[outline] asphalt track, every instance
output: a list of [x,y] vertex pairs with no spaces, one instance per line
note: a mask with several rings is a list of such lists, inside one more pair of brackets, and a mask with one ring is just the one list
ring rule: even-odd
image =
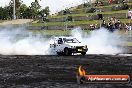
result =
[[40,88],[132,88],[132,81],[128,83],[124,84],[87,84],[81,85],[77,84],[76,79],[76,75],[78,71],[78,66],[81,65],[83,66],[87,73],[88,74],[118,74],[116,75],[125,74],[130,75],[131,79],[132,79],[132,56],[130,55],[94,55],[78,56],[80,55],[72,56],[27,56],[21,55],[15,56],[17,55],[12,56],[8,55],[0,55],[0,88],[35,88],[33,87]]

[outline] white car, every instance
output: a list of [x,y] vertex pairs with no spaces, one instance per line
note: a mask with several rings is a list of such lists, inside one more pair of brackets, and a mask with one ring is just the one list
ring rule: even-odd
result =
[[80,54],[85,55],[88,50],[87,45],[81,45],[83,44],[76,39],[77,38],[69,37],[54,37],[51,44],[50,43],[50,48],[55,51],[58,55],[72,55],[74,53],[82,53]]

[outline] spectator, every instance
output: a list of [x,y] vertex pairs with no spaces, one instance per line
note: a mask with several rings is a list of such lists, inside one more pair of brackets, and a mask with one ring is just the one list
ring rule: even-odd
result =
[[129,9],[128,14],[128,18],[132,20],[132,10]]
[[98,6],[103,6],[103,2],[101,1],[99,1],[98,4]]
[[101,27],[107,28],[107,25],[104,19],[101,25]]
[[128,2],[126,0],[122,0],[122,3],[125,4]]
[[130,19],[132,20],[132,13],[131,11]]
[[115,28],[114,25],[110,19],[110,22],[108,24],[108,30],[112,32],[114,32]]
[[90,27],[91,30],[95,30],[96,28],[96,24],[91,24]]
[[119,19],[115,24],[115,29],[120,29],[121,27],[121,23]]
[[111,17],[110,19],[113,25],[114,24],[115,24],[117,20],[115,17]]
[[95,1],[95,6],[103,6],[103,2],[101,1],[97,1],[96,3]]
[[95,2],[95,8],[98,4],[98,2]]
[[98,20],[102,20],[103,19],[103,15],[101,14],[97,14],[98,16]]
[[131,25],[129,25],[125,24],[125,28],[126,32],[131,31]]

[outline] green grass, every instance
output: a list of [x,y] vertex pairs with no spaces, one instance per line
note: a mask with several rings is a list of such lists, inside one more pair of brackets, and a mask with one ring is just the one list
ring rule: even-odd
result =
[[69,25],[74,25],[75,27],[75,25],[88,24],[95,24],[99,23],[99,20],[95,20],[91,21],[90,20],[88,21],[81,21],[67,22],[47,22],[46,24],[42,23],[33,23],[32,26],[65,26],[66,24]]
[[[72,17],[77,16],[84,16],[96,14],[97,13],[85,13],[81,10],[85,10],[85,8],[81,8],[83,9],[74,9],[74,11],[78,11],[81,12],[77,14],[73,14],[63,15],[53,16],[49,16],[50,20],[52,18],[63,18],[69,16],[74,16]],[[120,13],[125,13],[129,10],[122,10],[118,11],[113,11],[101,12],[101,14],[107,14]],[[104,8],[111,8],[111,7],[116,5],[115,3],[114,5],[102,6],[96,8],[101,8],[99,9]],[[132,3],[128,3],[128,5],[132,5]]]
[[[56,35],[54,36],[59,35],[57,36],[65,35],[69,35],[71,34],[71,30],[32,30],[33,33],[38,33],[44,35]],[[81,12],[82,9],[74,9],[80,11],[80,12],[79,14],[75,14],[63,15],[53,16],[51,17],[50,15],[49,19],[51,19],[62,18],[62,19],[67,17],[68,16],[78,17],[83,16],[87,16],[97,14],[95,13],[87,13]],[[88,24],[101,24],[99,23],[103,21],[97,20],[85,20],[83,21],[77,21],[71,22],[67,22],[67,26],[68,25],[78,26],[84,24],[90,25]],[[32,26],[66,26],[66,22],[47,22],[46,24],[44,23],[34,23],[30,25]],[[113,15],[117,13],[117,15],[121,16],[120,13],[127,13],[128,10],[122,10],[118,11],[114,11],[100,12],[100,13],[105,15],[108,16],[106,15],[110,15],[114,14]],[[131,21],[128,19],[118,19],[123,23],[128,23]],[[132,46],[132,42],[124,42],[123,45],[128,46]],[[114,5],[108,5],[110,6],[97,7],[100,8],[110,8]],[[90,34],[90,30],[82,30],[88,34],[89,32]],[[125,31],[121,31],[120,35],[121,34],[125,34]],[[130,5],[132,5],[132,3],[127,3]]]
[[[68,25],[79,26],[77,25],[89,24],[87,25],[94,24],[101,24],[99,23],[103,21],[100,20],[90,20],[86,21],[81,21],[67,22],[68,23],[64,22],[47,22],[46,24],[44,23],[34,23],[30,25],[33,26],[37,26],[35,27],[40,26],[66,26],[66,23]],[[123,23],[129,23],[130,21],[130,19],[118,19]],[[106,20],[106,22],[107,22],[107,21]]]
[[119,11],[114,11],[102,12],[99,13],[103,14],[109,14],[122,13],[127,13],[128,10],[121,10]]
[[70,30],[65,31],[63,30],[33,30],[32,32],[36,34],[37,33],[44,35],[69,35],[70,31]]
[[59,26],[63,26],[64,24],[64,22],[47,22],[46,24],[44,23],[33,23],[32,26],[54,26],[58,25]]
[[[49,35],[51,35],[54,36],[52,35],[56,36],[57,35],[62,36],[67,35],[71,35],[71,30],[32,30],[31,32],[35,33],[36,34]],[[90,31],[88,30],[84,30],[82,31],[88,34]]]
[[123,23],[130,23],[131,20],[129,19],[121,19],[119,20]]
[[[81,13],[79,14],[75,14],[61,15],[57,16],[49,17],[49,19],[56,18],[66,18],[68,16],[77,17],[84,16],[95,15],[97,13]],[[118,13],[116,14],[121,13],[127,13],[128,10],[122,10],[118,11],[114,11],[102,12],[97,12],[105,15],[115,14]]]

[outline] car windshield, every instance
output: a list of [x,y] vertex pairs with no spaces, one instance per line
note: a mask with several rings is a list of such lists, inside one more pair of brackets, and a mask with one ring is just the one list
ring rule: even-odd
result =
[[76,38],[70,39],[63,38],[64,42],[69,43],[79,43],[79,42]]

